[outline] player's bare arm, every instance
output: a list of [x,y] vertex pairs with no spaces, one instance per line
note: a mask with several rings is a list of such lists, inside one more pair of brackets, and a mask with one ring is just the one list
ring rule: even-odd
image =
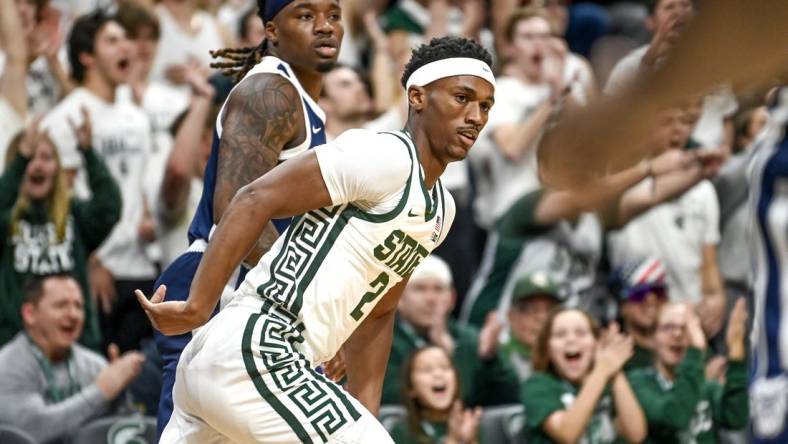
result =
[[[647,153],[646,141],[659,112],[678,103],[686,97],[720,83],[730,81],[736,86],[778,76],[784,70],[788,55],[784,46],[785,24],[788,20],[788,4],[782,0],[765,0],[758,2],[741,2],[737,0],[716,0],[713,8],[705,8],[698,14],[663,65],[654,72],[643,76],[638,83],[620,97],[611,102],[597,104],[580,112],[571,113],[544,138],[538,152],[540,176],[545,184],[561,188],[578,188],[605,175],[628,167],[643,159]],[[730,27],[730,17],[736,17],[737,26]]]
[[408,282],[407,276],[388,291],[372,310],[368,316],[359,326],[343,346],[344,359],[346,363],[347,389],[359,401],[375,416],[378,412],[382,393],[383,381],[393,338],[393,327],[398,303],[401,295]]
[[289,217],[315,209],[330,206],[332,202],[320,171],[316,154],[310,151],[285,162],[247,185],[241,187],[225,210],[197,270],[187,301],[173,301],[163,302],[166,288],[160,287],[149,301],[141,291],[136,291],[137,297],[156,329],[166,335],[180,334],[191,331],[207,322],[221,295],[224,286],[236,268],[256,245],[260,236],[273,218]]
[[[269,171],[277,165],[280,152],[288,145],[301,143],[306,136],[300,98],[294,86],[281,76],[272,74],[257,74],[250,77],[233,90],[222,118],[223,130],[220,145],[217,169],[217,181],[214,196],[214,223],[218,223],[234,195],[243,187]],[[244,261],[250,265],[255,265],[263,253],[269,249],[279,235],[271,222],[262,232],[254,246]]]

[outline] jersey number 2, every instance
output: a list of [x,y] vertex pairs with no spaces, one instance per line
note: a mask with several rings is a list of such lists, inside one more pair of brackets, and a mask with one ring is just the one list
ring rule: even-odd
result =
[[361,308],[368,303],[375,301],[385,289],[389,282],[389,276],[384,272],[382,272],[369,284],[372,289],[363,295],[360,301],[350,314],[354,320],[358,321],[362,318],[364,314]]

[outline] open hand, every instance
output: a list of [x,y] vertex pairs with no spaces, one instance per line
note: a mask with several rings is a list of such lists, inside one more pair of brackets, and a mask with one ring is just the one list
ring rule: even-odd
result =
[[477,437],[480,418],[482,412],[480,408],[470,409],[464,409],[461,401],[457,399],[452,406],[448,422],[448,435],[446,441],[447,444],[472,443],[479,442]]
[[186,301],[164,301],[167,288],[161,284],[149,300],[140,289],[135,290],[135,294],[140,304],[154,327],[163,334],[169,336],[188,333],[204,324],[209,318],[200,316],[195,311],[191,310]]

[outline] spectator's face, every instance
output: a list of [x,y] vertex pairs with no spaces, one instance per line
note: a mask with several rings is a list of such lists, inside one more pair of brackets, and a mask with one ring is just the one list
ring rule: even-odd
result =
[[576,310],[567,310],[557,315],[553,321],[548,344],[548,355],[551,363],[561,377],[573,383],[580,382],[585,375],[590,371],[593,360],[596,342],[591,325],[584,314]]
[[344,32],[341,20],[341,9],[338,0],[306,0],[292,3],[279,12],[274,20],[275,26],[271,26],[267,35],[269,41],[277,50],[277,54],[293,66],[295,70],[304,69],[314,70],[320,72],[328,72],[335,64],[339,53],[340,43]]
[[26,327],[31,334],[44,342],[44,346],[48,351],[59,352],[67,351],[75,343],[82,333],[84,318],[83,300],[80,287],[73,278],[51,277],[46,280],[43,286],[44,294],[36,304],[25,304],[30,307],[24,307],[23,311]]
[[456,375],[452,364],[445,351],[436,347],[431,347],[418,353],[412,365],[411,380],[412,393],[409,394],[416,399],[420,405],[429,410],[440,411],[448,410],[453,402],[458,389]]
[[654,133],[653,143],[654,145],[653,153],[657,155],[671,149],[683,149],[687,143],[691,132],[691,125],[689,121],[689,117],[686,112],[679,108],[675,108],[660,113],[657,123],[657,128]]
[[246,21],[246,34],[241,37],[241,46],[248,47],[255,47],[259,45],[265,37],[265,30],[261,18],[255,14],[251,14]]
[[652,31],[662,26],[674,17],[678,18],[680,28],[686,25],[691,18],[694,12],[694,8],[691,0],[662,0],[658,2],[652,17],[653,22],[652,27]]
[[42,137],[37,144],[33,155],[27,166],[22,187],[22,191],[30,200],[40,200],[49,196],[53,189],[59,166],[54,145],[48,137]]
[[22,30],[25,36],[30,36],[34,30],[36,23],[37,6],[34,0],[16,0],[16,5],[20,19]]
[[769,115],[766,107],[760,107],[753,111],[748,127],[748,134],[750,142],[754,140],[763,129],[766,125],[768,121]]
[[132,51],[130,43],[126,36],[124,29],[116,22],[111,21],[106,24],[97,32],[95,40],[94,54],[88,58],[92,63],[92,67],[103,80],[114,86],[127,82],[130,72]]
[[415,280],[411,280],[407,285],[401,297],[398,308],[400,315],[408,322],[419,328],[427,328],[444,319],[451,308],[452,296],[452,289],[438,278],[426,277]]
[[643,331],[652,331],[656,323],[660,307],[665,301],[664,296],[650,290],[643,298],[637,301],[627,301],[622,304],[622,314],[626,322]]
[[138,30],[136,38],[132,40],[135,54],[134,63],[138,65],[138,68],[143,70],[143,72],[149,72],[155,57],[159,42],[155,34],[155,30],[150,27],[143,27]]
[[353,69],[346,67],[339,67],[325,75],[323,89],[325,97],[321,98],[320,104],[328,115],[332,115],[341,120],[348,120],[362,118],[370,113],[372,106],[371,99],[361,78]]
[[541,78],[543,62],[546,56],[547,47],[552,36],[549,22],[541,17],[535,17],[528,19],[519,21],[515,27],[512,37],[512,41],[510,50],[512,58],[529,79],[536,81]]
[[509,311],[508,317],[512,335],[519,341],[527,346],[534,347],[539,333],[543,327],[551,310],[558,305],[557,301],[552,297],[547,295],[537,295],[515,302],[511,307]]
[[689,339],[686,330],[688,313],[687,312],[687,306],[676,304],[664,307],[661,311],[658,320],[654,336],[655,349],[658,360],[666,367],[673,368],[679,364],[683,358],[686,350],[689,344]]

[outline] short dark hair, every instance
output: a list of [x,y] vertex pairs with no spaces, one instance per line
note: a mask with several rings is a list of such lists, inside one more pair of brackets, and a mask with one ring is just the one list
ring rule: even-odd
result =
[[95,38],[101,28],[111,21],[116,19],[100,9],[89,14],[79,17],[75,22],[70,33],[68,43],[68,59],[72,69],[72,77],[78,82],[83,82],[85,75],[85,67],[79,59],[79,56],[84,53],[94,54],[95,49]]
[[145,28],[152,29],[154,38],[158,40],[160,37],[160,28],[159,21],[155,14],[146,8],[132,3],[123,3],[118,8],[115,19],[125,30],[128,37],[135,40],[139,35],[141,30]]
[[479,59],[492,67],[492,57],[488,51],[478,43],[470,39],[459,37],[441,37],[439,38],[433,38],[428,44],[420,46],[414,50],[410,60],[407,64],[401,79],[402,86],[405,87],[408,79],[417,69],[429,63],[443,59],[459,57]]
[[31,277],[25,284],[23,288],[23,303],[29,303],[35,305],[40,302],[44,295],[44,285],[49,279],[56,278],[70,279],[76,281],[70,274],[64,273],[54,273],[52,274],[40,275]]

